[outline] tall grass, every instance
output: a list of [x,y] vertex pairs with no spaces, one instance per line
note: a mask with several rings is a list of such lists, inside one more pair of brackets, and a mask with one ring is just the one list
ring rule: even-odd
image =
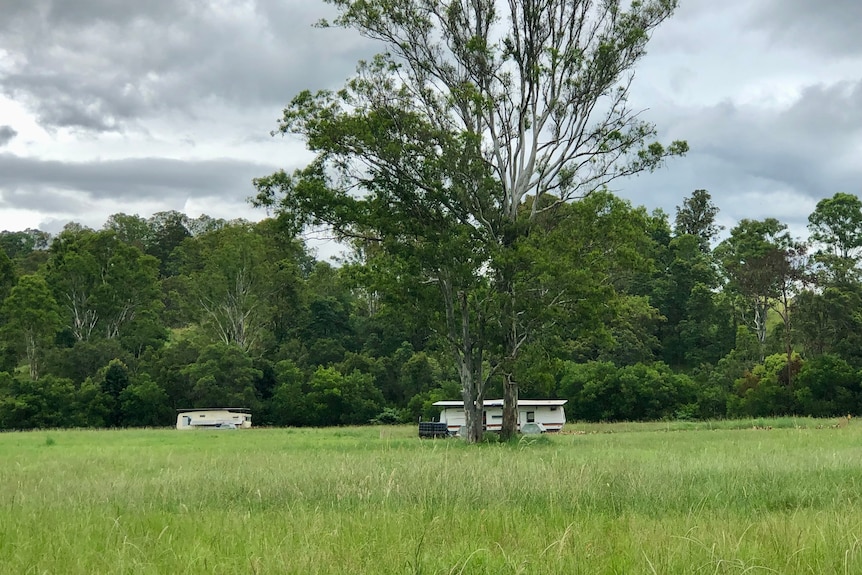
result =
[[745,425],[743,429],[720,428],[663,433],[662,424],[571,428],[576,433],[506,444],[467,446],[456,440],[418,440],[412,428],[279,429],[226,432],[155,430],[115,431],[62,431],[0,434],[0,573],[301,573],[412,574],[509,573],[862,573],[862,424],[808,421],[805,426]]

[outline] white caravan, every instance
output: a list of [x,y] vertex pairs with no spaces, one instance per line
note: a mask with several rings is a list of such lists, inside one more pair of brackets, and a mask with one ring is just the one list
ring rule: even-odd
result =
[[[539,424],[539,428],[548,431],[560,431],[565,423],[565,415],[563,406],[568,400],[550,399],[523,399],[518,401],[518,429],[520,430],[527,424]],[[463,401],[437,401],[433,405],[442,408],[439,421],[446,424],[450,434],[456,434],[466,423]],[[502,426],[503,410],[503,399],[493,399],[484,401],[483,423],[486,430],[491,431],[500,431]]]
[[199,408],[197,409],[179,409],[177,419],[176,428],[181,430],[198,429],[246,429],[251,427],[251,414],[250,409],[244,408]]

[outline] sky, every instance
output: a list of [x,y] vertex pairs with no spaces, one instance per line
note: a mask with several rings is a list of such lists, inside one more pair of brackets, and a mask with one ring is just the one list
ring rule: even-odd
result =
[[[114,212],[148,216],[167,209],[214,217],[260,219],[267,214],[249,205],[253,178],[303,166],[311,157],[300,140],[270,135],[285,105],[302,89],[339,88],[355,69],[356,61],[382,48],[346,30],[314,28],[314,22],[334,15],[329,5],[312,0],[0,0],[0,231],[36,227],[55,234],[70,220],[98,229]],[[658,128],[661,140],[687,139],[691,150],[686,157],[671,160],[659,172],[614,182],[613,191],[635,203],[671,214],[696,189],[707,189],[720,210],[718,222],[729,229],[741,219],[774,217],[788,224],[794,235],[805,236],[807,219],[817,202],[838,192],[862,194],[862,0],[682,0],[676,14],[656,30],[635,76],[630,103]]]

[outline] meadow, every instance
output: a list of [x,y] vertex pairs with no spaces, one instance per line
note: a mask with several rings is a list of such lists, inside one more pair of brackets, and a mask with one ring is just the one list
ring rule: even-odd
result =
[[316,429],[255,429],[239,431],[113,430],[59,430],[0,434],[0,574],[186,573],[419,574],[781,573],[862,574],[862,421],[785,419],[738,423],[586,425],[568,424],[568,433],[470,447],[457,440],[419,440],[413,426]]

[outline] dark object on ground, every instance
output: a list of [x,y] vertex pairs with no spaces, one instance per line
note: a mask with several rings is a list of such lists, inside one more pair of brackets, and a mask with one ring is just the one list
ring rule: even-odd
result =
[[449,437],[448,428],[446,422],[419,422],[419,438],[434,438]]

